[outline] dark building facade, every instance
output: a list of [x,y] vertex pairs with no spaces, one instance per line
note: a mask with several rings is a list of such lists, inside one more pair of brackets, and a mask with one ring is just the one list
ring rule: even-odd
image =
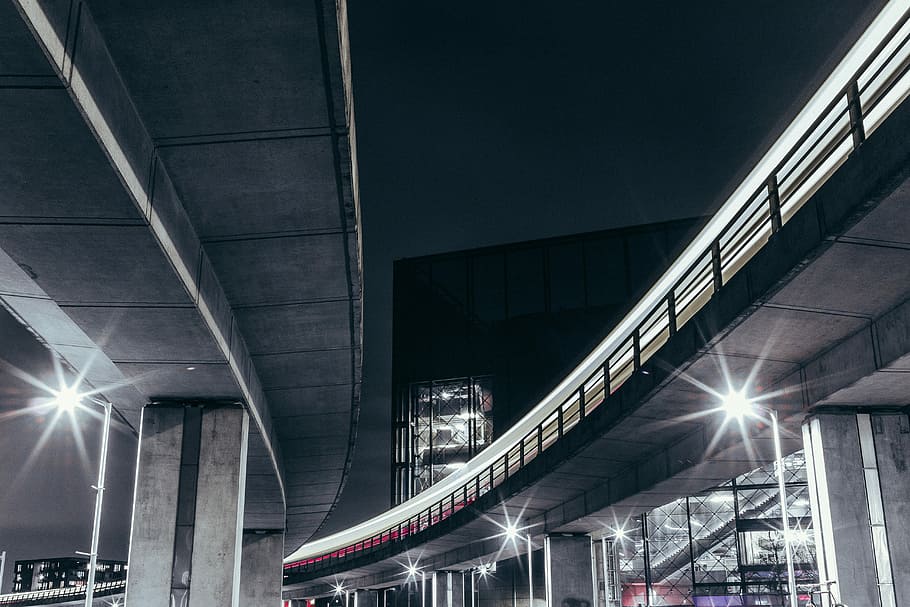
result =
[[[56,558],[29,560],[20,560],[15,562],[13,585],[13,592],[23,592],[80,586],[85,586],[88,564],[88,560],[83,558],[64,557]],[[107,582],[125,580],[127,568],[126,562],[109,560],[97,560],[95,582]]]
[[702,217],[396,261],[394,270],[392,502],[397,504],[420,492],[458,468],[522,416],[583,358],[610,330],[655,281],[703,223]]

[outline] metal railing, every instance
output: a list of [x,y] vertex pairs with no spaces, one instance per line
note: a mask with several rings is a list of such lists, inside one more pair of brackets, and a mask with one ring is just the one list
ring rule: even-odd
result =
[[552,392],[527,415],[459,471],[432,488],[389,511],[341,533],[305,545],[285,560],[285,574],[303,573],[378,549],[434,526],[493,490],[565,435],[599,407],[712,298],[800,208],[906,97],[910,88],[910,30],[908,5],[906,0],[890,2],[790,126],[685,251],[607,338]]
[[[75,600],[84,597],[86,592],[86,585],[22,592],[0,595],[0,605],[27,605],[45,601],[54,602],[59,602]],[[115,580],[117,581],[99,582],[94,583],[94,592],[97,597],[124,591],[126,584],[126,580]]]

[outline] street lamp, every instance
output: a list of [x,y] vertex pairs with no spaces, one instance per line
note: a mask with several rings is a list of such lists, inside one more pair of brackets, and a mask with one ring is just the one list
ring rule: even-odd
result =
[[55,393],[53,402],[61,411],[72,412],[86,400],[104,408],[104,421],[97,484],[92,487],[96,492],[93,526],[90,553],[76,552],[78,554],[89,557],[89,563],[86,588],[85,607],[92,607],[94,595],[94,584],[97,565],[97,558],[101,517],[111,417],[112,404],[107,401],[82,395],[78,393],[75,386],[63,388]]
[[722,407],[729,417],[734,418],[741,422],[747,417],[757,416],[756,411],[764,412],[770,418],[773,436],[778,480],[778,490],[781,509],[781,520],[783,540],[788,576],[788,590],[790,607],[798,607],[798,602],[792,550],[790,545],[791,535],[789,528],[788,513],[786,501],[786,487],[784,475],[784,468],[777,412],[773,409],[759,405],[747,397],[743,391],[732,390],[722,399]]
[[525,540],[527,549],[528,576],[529,590],[529,607],[533,607],[533,583],[532,560],[533,546],[530,534],[522,534],[518,526],[518,520],[508,523],[504,529],[503,534],[507,542],[511,542],[517,547],[517,540],[521,539]]

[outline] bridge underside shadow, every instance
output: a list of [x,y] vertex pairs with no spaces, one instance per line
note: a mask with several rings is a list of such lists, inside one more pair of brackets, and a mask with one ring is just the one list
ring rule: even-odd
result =
[[630,517],[715,485],[774,460],[769,426],[753,422],[742,431],[717,412],[718,394],[743,387],[780,414],[785,454],[802,448],[800,425],[809,411],[830,408],[852,411],[864,408],[905,407],[910,380],[910,155],[904,138],[910,127],[910,106],[902,105],[869,137],[738,273],[643,366],[603,403],[554,445],[473,504],[424,531],[362,556],[349,557],[285,578],[286,598],[328,595],[339,576],[350,586],[364,588],[401,583],[402,565],[417,558],[425,571],[465,569],[493,556],[508,558],[524,549],[502,540],[504,526],[518,517],[538,548],[545,533],[584,533],[602,537]]

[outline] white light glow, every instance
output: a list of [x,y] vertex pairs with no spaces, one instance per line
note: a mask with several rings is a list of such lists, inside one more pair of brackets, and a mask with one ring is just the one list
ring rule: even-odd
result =
[[710,501],[717,503],[728,503],[734,501],[734,496],[730,493],[718,493],[711,496]]
[[627,533],[625,529],[621,527],[618,528],[614,530],[614,535],[615,539],[619,540],[623,540],[627,537]]
[[505,535],[508,540],[515,540],[518,536],[519,532],[516,524],[512,523],[507,526],[505,530]]
[[752,401],[746,397],[743,391],[732,390],[722,399],[722,407],[729,418],[733,418],[742,421],[745,417],[750,416],[754,413],[754,405]]
[[53,402],[56,407],[65,412],[72,412],[75,408],[81,404],[82,398],[74,386],[69,387],[65,387],[55,393]]
[[797,528],[788,531],[786,535],[788,543],[795,544],[802,544],[804,545],[808,543],[810,539],[810,535],[808,531],[804,529]]

